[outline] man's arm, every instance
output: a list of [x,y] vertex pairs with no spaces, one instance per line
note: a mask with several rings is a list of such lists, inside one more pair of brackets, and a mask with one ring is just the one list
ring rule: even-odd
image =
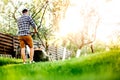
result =
[[34,27],[34,32],[37,33],[38,32],[36,27]]
[[34,32],[37,33],[38,32],[34,22],[32,18],[30,17],[29,16],[29,21],[31,26],[34,28]]

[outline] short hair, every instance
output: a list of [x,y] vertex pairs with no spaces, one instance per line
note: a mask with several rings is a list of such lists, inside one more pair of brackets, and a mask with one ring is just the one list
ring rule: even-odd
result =
[[23,8],[22,13],[24,13],[28,12],[28,9],[24,9]]

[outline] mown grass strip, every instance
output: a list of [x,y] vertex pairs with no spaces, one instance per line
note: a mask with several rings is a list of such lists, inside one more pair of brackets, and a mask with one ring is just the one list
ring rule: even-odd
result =
[[[15,80],[120,80],[120,75],[119,77],[120,71],[120,52],[118,51],[109,51],[111,52],[106,52],[94,54],[86,56],[82,56],[82,57],[76,59],[76,58],[69,60],[62,61],[50,62],[41,62],[33,64],[16,64],[8,65],[0,67],[0,75],[2,76],[1,79],[4,80],[10,80],[8,79]],[[5,76],[6,75],[8,76]]]

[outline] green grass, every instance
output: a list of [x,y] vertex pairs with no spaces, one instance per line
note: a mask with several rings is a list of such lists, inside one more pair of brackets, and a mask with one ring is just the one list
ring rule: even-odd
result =
[[20,60],[11,58],[6,58],[0,57],[0,66],[11,64],[17,64],[21,63],[21,60],[19,59]]
[[[9,59],[0,59],[0,65],[3,60],[5,64],[5,65],[0,66],[0,80],[120,80],[120,52],[118,51],[109,51],[111,52],[107,52],[92,54],[93,55],[83,56],[81,57],[76,59],[76,58],[69,60],[64,61],[46,62],[41,62],[33,64],[23,64],[18,61],[20,60],[17,60],[13,59],[12,61]],[[9,63],[7,66],[6,63]],[[20,64],[15,64],[18,63]]]

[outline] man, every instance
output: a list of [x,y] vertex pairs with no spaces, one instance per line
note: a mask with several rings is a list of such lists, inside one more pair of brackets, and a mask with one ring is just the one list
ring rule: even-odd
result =
[[34,28],[34,32],[37,33],[37,29],[34,22],[33,21],[31,17],[30,17],[27,9],[23,9],[22,12],[23,15],[19,18],[17,23],[18,25],[18,34],[19,36],[18,37],[20,42],[21,52],[21,56],[23,60],[24,65],[26,62],[25,50],[25,46],[28,45],[30,49],[30,63],[35,62],[33,61],[34,51],[33,42],[32,38],[30,34],[30,27],[32,26]]

